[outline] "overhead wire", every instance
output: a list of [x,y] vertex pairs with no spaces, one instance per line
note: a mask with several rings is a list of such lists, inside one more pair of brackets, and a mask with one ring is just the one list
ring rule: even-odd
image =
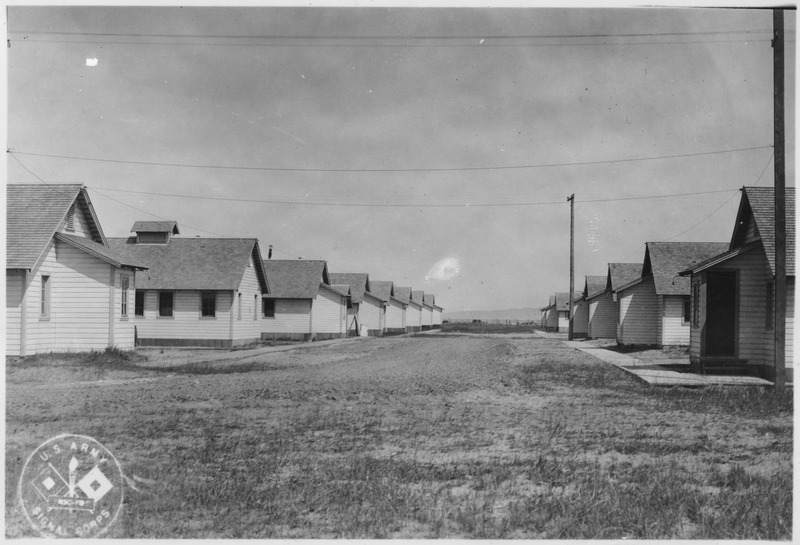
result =
[[358,169],[336,168],[276,167],[268,167],[186,163],[112,159],[71,155],[54,154],[20,151],[8,149],[7,153],[21,155],[108,163],[185,168],[195,168],[215,170],[229,170],[285,172],[332,173],[370,173],[435,172],[446,172],[512,170],[542,168],[553,168],[571,166],[586,166],[693,157],[732,153],[765,149],[771,149],[772,145],[764,145],[731,149],[633,158],[623,158],[589,161],[532,164],[524,165],[509,165],[466,167],[422,167],[400,168],[362,168]]
[[[511,202],[483,203],[451,203],[443,204],[421,203],[410,204],[398,203],[371,203],[337,202],[303,201],[263,199],[228,197],[183,194],[130,190],[101,187],[99,189],[106,191],[164,197],[209,200],[225,202],[241,202],[257,204],[295,205],[306,206],[361,207],[398,208],[459,208],[482,207],[527,206],[552,205],[564,205],[565,201]],[[657,199],[720,193],[734,191],[729,189],[661,195],[654,195],[586,200],[580,201],[584,203],[597,203]]]

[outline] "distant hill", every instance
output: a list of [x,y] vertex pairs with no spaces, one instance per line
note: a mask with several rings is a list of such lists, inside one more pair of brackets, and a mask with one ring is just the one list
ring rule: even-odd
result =
[[541,310],[532,308],[517,308],[515,309],[510,309],[487,311],[483,310],[450,312],[446,312],[442,315],[444,320],[453,321],[462,321],[483,320],[481,321],[509,320],[523,322],[540,322]]

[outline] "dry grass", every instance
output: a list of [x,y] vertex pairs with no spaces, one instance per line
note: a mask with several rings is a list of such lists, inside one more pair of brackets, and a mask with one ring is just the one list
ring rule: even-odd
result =
[[[132,380],[111,386],[48,386],[10,380],[7,405],[6,531],[9,538],[33,534],[17,509],[14,496],[20,461],[46,437],[69,431],[97,437],[119,457],[127,474],[149,479],[140,492],[128,491],[123,515],[111,533],[114,537],[279,538],[623,538],[792,539],[792,400],[760,389],[656,389],[642,386],[617,369],[548,339],[499,341],[493,338],[429,338],[378,339],[271,355],[244,370],[230,365],[224,373],[210,374],[204,369],[142,375],[152,382]],[[38,380],[46,383],[54,367],[43,366]]]

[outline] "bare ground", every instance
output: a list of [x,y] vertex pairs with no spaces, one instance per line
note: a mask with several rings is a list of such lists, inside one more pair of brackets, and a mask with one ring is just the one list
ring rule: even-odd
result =
[[99,440],[117,456],[128,474],[151,484],[127,492],[122,518],[113,529],[113,537],[324,537],[641,538],[791,538],[792,404],[774,404],[760,391],[737,393],[698,390],[656,391],[633,381],[623,373],[557,341],[512,334],[357,339],[332,345],[305,345],[252,358],[168,366],[168,352],[153,361],[131,361],[119,366],[10,365],[7,370],[6,533],[9,538],[36,535],[19,511],[15,491],[23,460],[45,439],[63,433],[87,434]]

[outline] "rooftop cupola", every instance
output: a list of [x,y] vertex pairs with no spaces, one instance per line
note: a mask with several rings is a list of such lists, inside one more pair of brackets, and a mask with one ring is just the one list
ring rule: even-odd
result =
[[179,235],[179,229],[176,221],[136,221],[130,231],[136,233],[136,244],[167,244],[172,235]]

